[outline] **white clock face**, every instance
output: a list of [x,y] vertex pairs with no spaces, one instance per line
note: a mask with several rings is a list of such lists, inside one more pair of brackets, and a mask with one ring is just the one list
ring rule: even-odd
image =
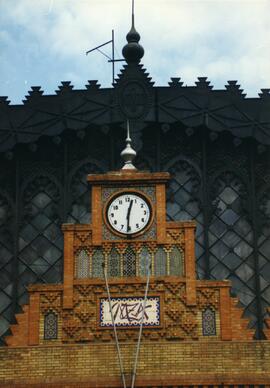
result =
[[142,231],[149,223],[151,214],[150,207],[146,200],[141,196],[137,194],[129,193],[121,194],[114,198],[107,209],[107,218],[109,223],[114,230],[120,233],[130,235]]

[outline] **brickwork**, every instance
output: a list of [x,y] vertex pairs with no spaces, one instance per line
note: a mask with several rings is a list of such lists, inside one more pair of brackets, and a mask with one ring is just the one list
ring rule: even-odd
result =
[[[64,284],[52,285],[33,285],[29,287],[29,306],[25,306],[23,313],[16,316],[17,324],[11,326],[12,335],[6,338],[8,348],[0,350],[1,367],[0,372],[0,387],[23,387],[30,384],[34,387],[121,387],[121,382],[112,326],[101,307],[108,298],[100,264],[108,271],[108,259],[112,249],[117,250],[118,275],[109,278],[111,297],[118,302],[125,299],[125,310],[117,310],[117,314],[127,316],[127,300],[143,300],[147,278],[139,272],[141,251],[145,248],[152,263],[148,300],[151,309],[150,299],[155,300],[153,317],[148,326],[143,328],[136,387],[184,387],[189,386],[205,388],[209,386],[235,387],[248,384],[270,386],[270,342],[257,342],[252,340],[255,331],[248,329],[248,320],[242,317],[242,309],[238,307],[238,299],[230,296],[230,281],[196,280],[195,267],[195,223],[191,221],[181,222],[166,222],[165,195],[165,184],[170,176],[165,173],[120,172],[89,176],[88,180],[92,185],[92,225],[63,225],[64,239]],[[130,238],[117,234],[101,232],[106,226],[104,203],[108,203],[115,188],[124,190],[128,183],[142,190],[152,190],[154,200],[151,205],[152,217],[147,231]],[[134,359],[136,341],[138,337],[138,309],[132,325],[128,318],[117,330],[123,357],[125,372],[129,386]],[[134,260],[132,270],[124,276],[124,258],[128,248],[132,253],[126,260]],[[177,276],[171,276],[170,263],[180,269]],[[79,272],[77,259],[82,251],[83,264]],[[161,253],[162,264],[156,262],[156,252]],[[93,272],[93,256],[98,251],[95,268]],[[106,202],[102,196],[102,188],[106,185]],[[136,307],[132,304],[132,313]],[[102,318],[106,324],[101,324]]]
[[[238,300],[229,296],[230,283],[226,281],[196,281],[195,298],[191,306],[188,302],[187,294],[188,286],[188,281],[174,277],[167,277],[151,278],[149,290],[149,296],[160,296],[161,304],[160,311],[161,325],[154,330],[150,328],[143,329],[143,338],[162,341],[175,340],[205,340],[202,335],[202,312],[209,308],[216,313],[216,321],[217,335],[212,338],[207,336],[207,340],[219,339],[224,340],[252,340],[255,331],[247,329],[248,323],[247,319],[242,318],[242,311],[238,306]],[[63,292],[60,285],[36,285],[29,288],[32,304],[32,309],[41,313],[33,323],[27,327],[27,318],[30,309],[26,309],[26,316],[24,321],[23,314],[19,314],[18,325],[12,325],[11,329],[13,336],[7,337],[7,344],[11,346],[34,345],[47,343],[52,345],[56,342],[68,343],[109,341],[113,339],[113,332],[111,328],[104,329],[99,326],[99,302],[101,297],[107,297],[105,285],[103,279],[74,280],[72,309],[65,309],[62,300]],[[145,288],[145,278],[119,278],[110,280],[111,297],[117,297],[121,295],[143,297]],[[58,341],[46,341],[42,338],[44,317],[49,312],[56,312],[58,319]],[[126,341],[137,338],[136,329],[122,328],[119,334],[120,341]]]
[[[226,386],[232,384],[263,384],[270,385],[270,345],[269,341],[253,342],[233,342],[215,341],[207,343],[203,342],[178,342],[162,343],[144,341],[141,348],[137,374],[136,387],[195,385],[206,385],[210,384]],[[39,387],[46,383],[53,383],[52,387],[67,387],[76,382],[78,387],[86,386],[91,387],[120,387],[121,384],[115,344],[111,343],[85,345],[71,345],[47,347],[46,346],[19,348],[0,349],[1,366],[0,371],[0,378],[1,388],[6,382],[13,386],[17,383],[24,384],[35,383]],[[124,370],[127,376],[131,374],[134,360],[135,342],[120,344],[124,362]]]

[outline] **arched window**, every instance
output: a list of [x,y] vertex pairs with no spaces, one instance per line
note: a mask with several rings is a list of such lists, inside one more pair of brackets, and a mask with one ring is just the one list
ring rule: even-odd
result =
[[[141,251],[139,255],[139,274],[142,276],[147,276],[148,274],[149,265],[151,264],[151,254],[146,246],[144,246]],[[150,271],[151,273],[151,268]]]
[[83,249],[79,251],[76,256],[77,270],[77,278],[88,278],[90,275],[89,256],[88,252],[84,249]]
[[174,275],[181,276],[183,275],[183,268],[182,257],[182,253],[178,247],[176,246],[174,246],[170,252],[170,275]]
[[216,320],[215,311],[209,308],[206,308],[202,313],[202,330],[203,336],[215,336],[216,334]]
[[120,263],[120,255],[117,250],[116,248],[112,248],[109,255],[108,256],[108,276],[111,277],[117,277],[121,276]]
[[123,276],[136,276],[136,257],[135,253],[130,246],[128,246],[124,253],[123,258]]
[[155,255],[154,267],[155,275],[158,276],[163,276],[167,274],[166,268],[167,264],[167,255],[164,249],[160,247],[159,247],[156,252]]
[[102,278],[104,277],[103,270],[104,256],[103,252],[101,248],[98,248],[94,250],[92,257],[92,277]]
[[56,313],[52,312],[48,312],[44,317],[44,340],[48,340],[57,339],[58,335],[58,317]]

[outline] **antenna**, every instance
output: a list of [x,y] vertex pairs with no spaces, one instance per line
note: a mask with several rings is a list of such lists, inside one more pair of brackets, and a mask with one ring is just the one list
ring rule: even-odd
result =
[[[112,63],[112,84],[114,84],[115,78],[115,62],[118,62],[125,61],[125,59],[115,59],[115,47],[114,34],[114,30],[112,30],[112,39],[94,48],[87,51],[86,50],[86,55],[96,50],[98,51],[107,58],[109,63]],[[112,53],[111,57],[102,51],[100,48],[108,44],[112,44]]]
[[134,27],[134,0],[132,0],[132,27]]

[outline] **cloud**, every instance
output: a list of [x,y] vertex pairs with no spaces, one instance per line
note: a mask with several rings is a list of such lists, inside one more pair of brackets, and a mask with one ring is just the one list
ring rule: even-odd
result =
[[[194,84],[198,76],[208,76],[214,86],[220,88],[230,79],[239,79],[242,86],[250,95],[256,95],[260,88],[270,87],[270,31],[269,26],[270,2],[266,0],[207,0],[136,0],[136,27],[141,35],[141,42],[145,49],[144,63],[157,84],[166,84],[171,76],[181,76],[185,83]],[[131,2],[126,0],[14,0],[0,0],[0,34],[1,66],[0,79],[1,85],[0,94],[8,94],[17,102],[27,91],[29,85],[40,84],[49,92],[54,91],[65,76],[73,76],[72,82],[78,87],[83,87],[88,79],[98,79],[104,87],[111,84],[111,73],[110,66],[102,56],[96,52],[86,57],[85,51],[110,39],[112,27],[115,31],[117,52],[121,55],[121,49],[125,43],[125,36],[130,27],[130,10]],[[103,48],[110,55],[110,46]]]

